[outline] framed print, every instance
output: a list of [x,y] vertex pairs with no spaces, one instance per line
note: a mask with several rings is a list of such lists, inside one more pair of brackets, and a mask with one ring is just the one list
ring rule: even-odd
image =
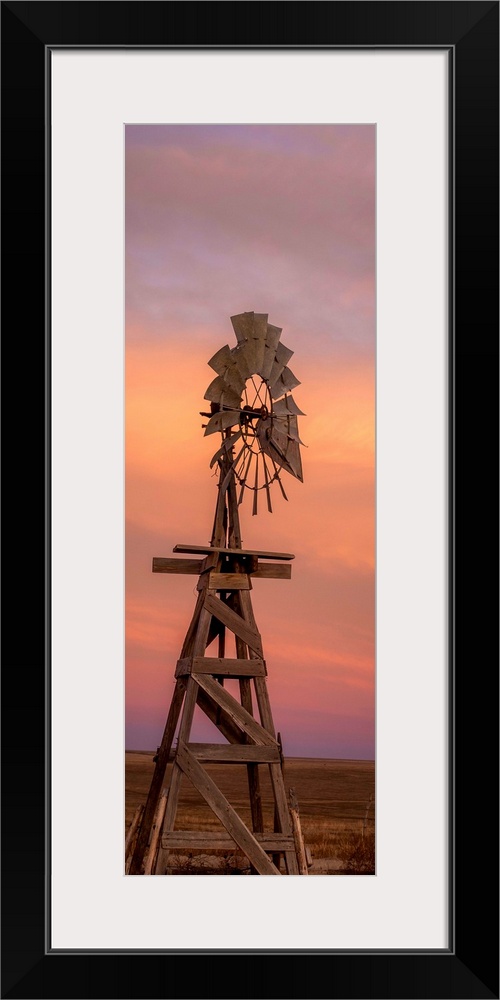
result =
[[[40,454],[46,424],[45,470],[34,479],[31,453],[6,422],[8,538],[22,538],[20,512],[25,496],[38,544],[26,564],[16,551],[9,560],[9,610],[4,663],[5,744],[3,997],[268,996],[277,961],[283,997],[498,997],[497,663],[495,587],[489,584],[498,500],[494,481],[497,395],[498,3],[467,3],[268,5],[237,5],[210,4],[208,23],[194,23],[179,4],[2,4],[4,128],[4,306],[23,333],[3,339],[11,371],[22,372],[23,400]],[[362,327],[354,327],[368,278],[335,283],[354,272],[352,244],[343,236],[332,268],[334,235],[362,223],[348,211],[357,172],[368,177],[369,155],[359,136],[372,143],[376,307],[375,428],[376,528],[375,681],[376,875],[281,880],[125,877],[123,868],[125,660],[124,362],[127,289],[146,343],[139,298],[150,295],[149,318],[166,325],[170,367],[184,309],[189,321],[192,367],[195,333],[218,323],[209,285],[223,291],[220,223],[236,260],[231,281],[275,290],[283,303],[321,303],[303,341],[310,354],[330,329],[322,317],[341,303],[359,371]],[[229,155],[242,174],[258,147],[272,148],[283,180],[266,204],[275,239],[272,264],[252,259],[257,247],[271,246],[271,229],[242,211],[224,173]],[[125,283],[125,206],[144,237],[135,251],[142,280]],[[47,598],[45,621],[33,628],[26,579],[38,573]],[[317,703],[303,739],[317,737],[316,749],[332,736]],[[323,188],[311,167],[312,139],[330,158]],[[145,644],[134,686],[134,721],[145,698]],[[293,203],[315,189],[300,223],[308,254],[299,245]],[[143,382],[135,406],[156,420],[150,385]],[[140,545],[148,560],[171,553],[149,551],[152,522],[145,521]],[[167,249],[158,242],[158,214],[177,236]],[[309,156],[295,159],[287,181],[282,159],[298,146]],[[162,246],[162,278],[151,268],[155,246]],[[202,233],[199,206],[207,205],[207,169],[213,178]],[[137,637],[154,628],[151,620],[134,619]],[[233,230],[239,216],[246,235],[237,248]],[[130,162],[142,198],[130,196]],[[182,278],[180,300],[172,292],[175,267]],[[137,451],[145,469],[150,436]],[[306,711],[305,695],[296,677],[297,703]],[[289,213],[278,206],[289,182]],[[197,190],[188,180],[192,163],[198,168]],[[352,566],[352,590],[360,594],[360,577]],[[28,606],[20,628],[13,609]],[[339,150],[336,172],[331,169],[331,149]],[[20,414],[19,391],[9,411]],[[174,183],[172,149],[180,168]],[[18,730],[27,705],[29,724]]]

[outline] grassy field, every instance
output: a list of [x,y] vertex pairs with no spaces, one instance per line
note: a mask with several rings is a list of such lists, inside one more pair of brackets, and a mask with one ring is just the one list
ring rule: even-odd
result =
[[[364,844],[373,843],[375,816],[375,769],[373,761],[296,758],[286,758],[284,775],[286,790],[293,786],[298,797],[302,829],[305,842],[311,852],[315,869],[320,873],[333,873],[342,869],[352,874],[369,873],[356,858],[359,852],[361,835],[364,826]],[[126,776],[126,811],[125,824],[127,830],[137,806],[145,801],[153,772],[153,752],[127,752],[125,768]],[[243,820],[251,827],[245,767],[237,765],[209,765],[206,768]],[[183,782],[176,824],[177,829],[215,830],[219,828],[219,822],[189,781],[185,778]],[[273,802],[270,782],[267,768],[263,766],[259,768],[266,829],[273,829]]]

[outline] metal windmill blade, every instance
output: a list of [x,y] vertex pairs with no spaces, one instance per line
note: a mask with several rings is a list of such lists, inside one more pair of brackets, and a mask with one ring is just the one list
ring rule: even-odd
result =
[[283,399],[276,400],[273,406],[273,412],[278,415],[290,414],[301,415],[305,415],[303,411],[298,406],[293,398],[291,394],[289,395],[285,395]]
[[303,476],[300,449],[300,440],[298,436],[297,419],[295,415],[271,416],[260,423],[257,431],[262,451],[266,454],[280,467],[303,483]]
[[275,361],[277,348],[279,343],[282,329],[268,323],[265,344],[264,359],[258,373],[264,380],[269,380],[272,368]]
[[244,356],[250,375],[258,373],[264,362],[265,349],[267,332],[267,314],[249,312],[232,316],[231,319],[240,349],[240,353]]

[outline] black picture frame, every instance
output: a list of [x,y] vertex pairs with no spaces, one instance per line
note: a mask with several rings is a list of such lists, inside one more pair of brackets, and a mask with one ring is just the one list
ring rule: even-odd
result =
[[[2,432],[4,557],[3,716],[2,997],[7,998],[230,998],[451,998],[498,998],[498,359],[498,2],[397,2],[261,3],[1,3],[2,32],[3,316],[4,423]],[[454,81],[450,237],[454,276],[450,284],[450,425],[452,464],[450,471],[450,565],[451,725],[450,748],[453,762],[450,861],[450,907],[454,943],[446,952],[306,951],[215,953],[92,952],[56,953],[47,950],[46,867],[46,812],[48,797],[45,751],[50,722],[45,706],[45,660],[49,648],[47,538],[50,492],[46,485],[46,435],[50,390],[44,332],[51,311],[46,279],[46,147],[50,134],[46,98],[46,52],[49,47],[176,47],[440,47],[449,49]]]

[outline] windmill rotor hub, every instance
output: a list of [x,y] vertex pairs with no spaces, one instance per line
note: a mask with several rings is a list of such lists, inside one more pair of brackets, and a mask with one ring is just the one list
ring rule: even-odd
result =
[[240,422],[243,423],[243,422],[247,423],[255,418],[264,419],[269,415],[269,411],[266,405],[257,408],[247,404],[243,408],[240,417]]

